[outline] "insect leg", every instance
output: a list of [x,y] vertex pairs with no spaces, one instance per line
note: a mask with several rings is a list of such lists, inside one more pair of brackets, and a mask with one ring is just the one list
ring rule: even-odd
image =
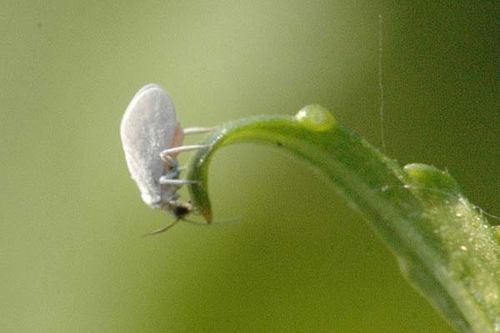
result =
[[192,151],[201,149],[209,147],[209,145],[187,145],[183,146],[179,146],[167,149],[162,151],[160,154],[161,159],[167,162],[166,159],[168,160],[169,158],[172,159],[171,155],[176,155],[183,152]]
[[210,132],[214,130],[214,128],[202,127],[189,127],[191,128],[187,128],[183,129],[184,134],[187,135],[194,134],[198,134]]
[[196,184],[200,183],[197,181],[182,179],[174,179],[170,178],[166,175],[165,175],[159,178],[160,185],[161,184],[176,185],[180,186],[190,184]]

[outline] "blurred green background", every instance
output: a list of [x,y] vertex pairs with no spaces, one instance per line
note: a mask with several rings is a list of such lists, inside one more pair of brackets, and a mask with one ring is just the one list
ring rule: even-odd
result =
[[210,190],[217,219],[240,218],[240,222],[205,227],[182,224],[160,236],[146,239],[140,236],[167,223],[172,218],[145,206],[127,172],[119,136],[119,122],[129,100],[144,83],[160,82],[173,96],[183,126],[207,126],[242,117],[260,114],[293,114],[305,104],[318,103],[332,109],[338,120],[380,147],[377,74],[378,13],[384,16],[385,135],[388,155],[402,163],[424,162],[452,172],[469,198],[489,212],[500,216],[500,152],[498,12],[494,1],[419,2],[325,1],[6,1],[0,3],[0,314],[0,332],[452,332],[451,328],[401,276],[393,256],[361,219],[325,180],[303,163],[275,148],[249,145],[233,146],[220,151],[211,165]]

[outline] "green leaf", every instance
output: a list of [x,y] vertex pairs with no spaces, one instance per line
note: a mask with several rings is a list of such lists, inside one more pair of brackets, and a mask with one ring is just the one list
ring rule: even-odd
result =
[[488,223],[481,210],[470,203],[462,194],[455,180],[447,173],[428,165],[414,164],[400,168],[396,162],[388,158],[360,137],[339,125],[331,113],[316,104],[304,108],[295,116],[260,116],[221,124],[205,143],[209,147],[199,151],[191,163],[188,177],[200,183],[189,187],[193,203],[209,223],[213,220],[208,191],[208,167],[214,152],[223,146],[235,143],[257,142],[278,146],[305,160],[322,172],[335,184],[340,193],[362,213],[378,234],[389,246],[398,259],[403,273],[457,329],[463,332],[500,332],[500,240],[498,228]]

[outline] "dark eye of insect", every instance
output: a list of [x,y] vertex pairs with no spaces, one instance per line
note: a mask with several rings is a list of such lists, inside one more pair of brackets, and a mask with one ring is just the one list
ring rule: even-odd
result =
[[173,209],[173,214],[178,218],[182,218],[188,214],[190,213],[190,212],[189,208],[182,206],[178,206]]

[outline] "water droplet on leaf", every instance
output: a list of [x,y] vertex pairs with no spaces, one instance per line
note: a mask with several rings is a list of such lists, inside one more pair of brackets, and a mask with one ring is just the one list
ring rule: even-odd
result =
[[332,114],[325,108],[319,105],[308,105],[303,108],[295,115],[295,119],[300,123],[309,129],[316,131],[325,131],[330,129],[336,124],[336,120]]

